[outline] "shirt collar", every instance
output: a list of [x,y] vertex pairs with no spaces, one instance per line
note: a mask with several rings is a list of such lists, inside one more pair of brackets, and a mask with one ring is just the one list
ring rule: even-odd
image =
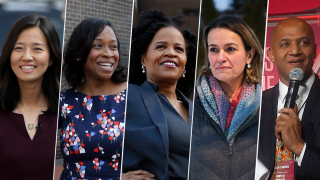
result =
[[[304,85],[305,86],[300,85],[299,88],[298,93],[299,99],[305,99],[307,97],[310,90],[314,81],[315,77],[314,73],[312,73],[312,74],[307,80]],[[286,95],[287,95],[288,87],[289,86],[287,86],[279,80],[279,99],[284,103]]]

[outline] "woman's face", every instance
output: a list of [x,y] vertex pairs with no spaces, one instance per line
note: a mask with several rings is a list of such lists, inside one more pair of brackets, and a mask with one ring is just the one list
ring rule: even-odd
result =
[[46,37],[42,30],[38,27],[31,27],[33,28],[28,28],[22,31],[19,35],[12,51],[10,58],[11,67],[16,76],[19,82],[38,82],[42,83],[43,78],[44,74],[49,66],[53,63],[50,60],[50,50],[47,42]]
[[252,50],[247,53],[244,48],[244,44],[240,36],[236,33],[228,29],[224,28],[214,28],[209,31],[208,36],[208,57],[210,64],[211,70],[214,77],[220,81],[225,82],[232,85],[237,82],[242,81],[244,74],[245,66],[250,63],[254,54]]
[[158,84],[163,82],[176,83],[178,79],[182,76],[183,71],[184,71],[187,60],[186,51],[186,46],[184,38],[180,31],[173,27],[166,27],[160,29],[154,36],[152,41],[148,47],[147,51],[142,57],[141,64],[146,68],[146,72],[148,81]]
[[91,49],[85,64],[84,63],[84,68],[85,76],[86,80],[94,79],[95,80],[111,80],[111,76],[115,71],[118,65],[119,59],[118,44],[116,36],[114,32],[111,28],[110,26],[105,26],[104,30],[94,39]]

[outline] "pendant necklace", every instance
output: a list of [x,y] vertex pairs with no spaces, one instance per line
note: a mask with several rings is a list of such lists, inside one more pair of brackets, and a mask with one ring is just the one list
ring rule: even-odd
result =
[[39,115],[37,117],[37,119],[36,117],[33,123],[28,123],[25,119],[22,113],[19,108],[19,104],[18,103],[17,109],[19,110],[20,114],[22,114],[24,121],[27,125],[27,127],[29,130],[33,130],[34,128],[34,124],[38,118],[40,114],[39,112]]

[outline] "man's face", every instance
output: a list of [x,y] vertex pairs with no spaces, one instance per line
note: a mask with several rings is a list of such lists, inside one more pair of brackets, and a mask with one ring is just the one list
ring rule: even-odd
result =
[[300,19],[296,18],[288,18],[277,25],[273,31],[272,36],[271,43],[271,47],[268,51],[269,56],[272,62],[276,64],[280,80],[285,84],[289,86],[289,75],[290,71],[294,68],[299,68],[303,71],[306,78],[312,74],[312,68],[316,54],[316,46],[313,31],[311,27],[304,21]]

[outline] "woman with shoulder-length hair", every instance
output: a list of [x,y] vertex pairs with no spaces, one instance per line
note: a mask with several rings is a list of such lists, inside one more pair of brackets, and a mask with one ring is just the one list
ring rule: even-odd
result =
[[180,26],[184,21],[182,15],[171,17],[166,17],[163,12],[155,10],[149,10],[141,13],[139,20],[139,25],[133,29],[132,36],[130,67],[130,71],[127,106],[123,164],[123,171],[122,180],[131,179],[141,179],[178,180],[187,179],[188,171],[189,151],[193,102],[186,97],[192,97],[194,82],[194,69],[196,61],[196,51],[197,37],[187,30],[181,28]]
[[127,82],[127,69],[125,63],[122,62],[120,56],[120,44],[118,39],[111,24],[108,20],[96,18],[91,18],[81,21],[74,30],[69,40],[64,52],[64,59],[63,72],[68,83],[72,88],[61,93],[59,124],[61,128],[61,142],[60,147],[64,162],[64,169],[61,175],[60,179],[85,179],[92,180],[96,179],[109,180],[119,180],[120,176],[124,122]]
[[198,179],[204,180],[209,179],[254,179],[256,150],[258,127],[261,87],[261,78],[263,54],[258,40],[251,28],[243,21],[233,16],[222,16],[212,21],[204,30],[204,36],[203,41],[206,48],[206,57],[205,65],[202,69],[197,81],[196,88],[197,96],[195,103],[192,136],[191,154],[189,180]]
[[0,59],[0,175],[1,179],[52,179],[54,166],[58,102],[59,96],[60,70],[61,55],[60,42],[59,37],[52,23],[46,18],[42,16],[33,14],[34,15],[28,15],[20,19],[14,24],[9,33],[3,46]]

